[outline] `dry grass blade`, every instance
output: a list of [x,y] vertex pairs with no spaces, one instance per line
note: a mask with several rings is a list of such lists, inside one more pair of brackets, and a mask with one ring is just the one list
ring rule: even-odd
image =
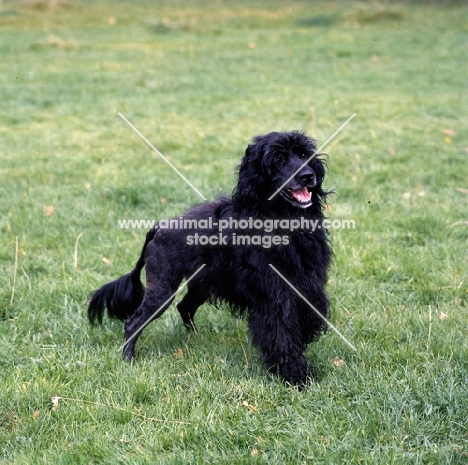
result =
[[11,296],[10,303],[10,307],[13,303],[14,301],[16,282],[17,273],[18,261],[18,236],[16,236],[15,243],[15,259],[14,266],[13,283]]

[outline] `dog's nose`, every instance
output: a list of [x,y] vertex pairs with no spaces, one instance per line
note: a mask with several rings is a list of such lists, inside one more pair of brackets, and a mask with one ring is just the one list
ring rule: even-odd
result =
[[299,179],[305,184],[303,185],[311,186],[311,185],[315,186],[316,182],[315,178],[315,174],[310,168],[306,168],[299,173]]

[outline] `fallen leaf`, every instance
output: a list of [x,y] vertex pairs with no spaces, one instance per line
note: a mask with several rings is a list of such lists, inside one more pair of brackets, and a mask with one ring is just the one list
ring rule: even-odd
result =
[[449,315],[443,312],[440,312],[438,318],[442,321],[448,318],[449,316]]
[[254,448],[251,453],[251,456],[254,457],[258,455],[258,449]]
[[174,357],[176,358],[180,358],[184,356],[182,348],[178,348],[176,352],[174,353]]
[[345,361],[341,359],[337,356],[332,360],[332,362],[336,367],[340,367],[344,365],[345,363]]
[[102,258],[103,263],[107,264],[105,265],[110,265],[111,263],[111,261],[105,257]]
[[45,206],[43,209],[44,214],[46,217],[50,217],[50,216],[54,215],[55,211],[54,207],[52,206]]
[[256,407],[253,407],[255,406],[249,404],[247,401],[243,401],[242,404],[242,406],[244,406],[251,410],[251,411],[255,412],[257,411]]
[[403,199],[408,200],[410,199],[411,195],[411,193],[410,192],[406,192],[402,194]]
[[58,409],[59,405],[59,401],[61,398],[59,396],[55,396],[51,398],[51,402],[52,410],[54,410]]
[[36,410],[33,414],[33,419],[37,419],[39,416],[41,411],[40,410]]
[[160,201],[162,204],[167,204],[168,202],[166,198],[161,198]]
[[468,194],[468,189],[462,188],[457,188],[456,190],[461,193],[466,194]]
[[453,137],[454,136],[458,133],[452,129],[445,129],[442,131],[445,135]]

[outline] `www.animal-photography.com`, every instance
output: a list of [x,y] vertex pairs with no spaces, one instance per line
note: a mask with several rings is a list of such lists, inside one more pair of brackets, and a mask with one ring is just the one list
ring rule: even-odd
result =
[[0,2],[0,173],[1,185],[0,398],[0,463],[17,464],[238,464],[467,464],[468,310],[468,150],[466,30],[467,6],[461,1],[217,1],[4,0]]

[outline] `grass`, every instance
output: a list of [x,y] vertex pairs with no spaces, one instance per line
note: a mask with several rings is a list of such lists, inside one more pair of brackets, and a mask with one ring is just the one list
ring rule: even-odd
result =
[[[0,462],[11,464],[81,463],[110,464],[265,463],[460,464],[468,462],[467,248],[468,239],[466,6],[449,3],[241,1],[204,2],[10,1],[0,2],[0,180],[1,279],[0,302]],[[355,219],[356,230],[333,230],[335,257],[328,288],[333,304],[333,323],[359,350],[355,354],[331,331],[306,352],[320,370],[320,380],[301,393],[267,374],[249,341],[245,323],[206,305],[197,316],[200,335],[187,335],[173,309],[146,330],[138,345],[139,362],[132,367],[121,360],[122,324],[107,321],[103,328],[89,328],[85,318],[86,299],[92,289],[128,271],[138,256],[145,232],[118,230],[118,218],[169,218],[200,200],[116,114],[121,112],[209,198],[233,188],[236,166],[251,136],[273,130],[305,129],[322,143],[355,111],[357,116],[328,147],[328,185],[337,191],[330,204],[330,219]],[[51,406],[51,398],[58,396],[58,406]]]

